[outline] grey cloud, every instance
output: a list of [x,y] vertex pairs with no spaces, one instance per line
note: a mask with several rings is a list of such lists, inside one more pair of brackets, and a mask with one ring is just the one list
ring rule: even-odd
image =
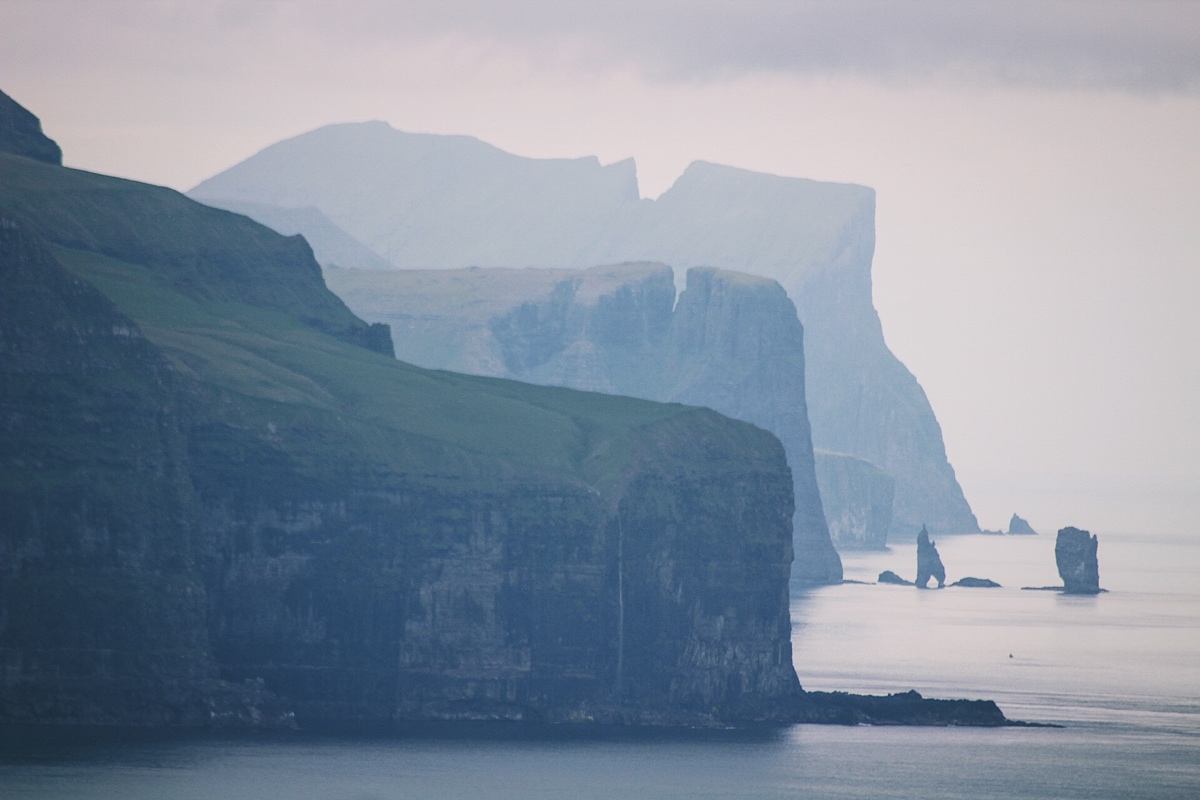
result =
[[930,0],[923,2],[882,2],[866,0],[799,2],[697,0],[656,2],[554,2],[547,0],[489,3],[448,0],[434,4],[367,3],[331,22],[317,6],[305,9],[314,25],[322,21],[345,35],[375,37],[461,36],[537,50],[586,63],[626,64],[657,80],[703,80],[749,73],[844,75],[888,81],[941,79],[1068,88],[1092,88],[1137,91],[1193,91],[1200,86],[1200,2],[1126,2],[1065,0],[993,2]]
[[432,2],[231,0],[210,3],[113,0],[107,3],[7,0],[0,9],[0,26],[33,33],[7,43],[10,60],[45,45],[45,37],[78,42],[77,52],[95,52],[104,37],[122,52],[176,46],[200,63],[230,57],[230,49],[282,53],[299,41],[314,43],[325,57],[351,56],[360,48],[404,47],[443,39],[507,50],[552,66],[586,69],[629,68],[654,81],[708,81],[751,74],[846,76],[886,82],[938,81],[1149,92],[1193,92],[1200,87],[1200,3],[1189,0],[1063,0],[984,2],[973,0],[776,2],[772,0],[614,0],[582,3],[571,0],[436,0]]

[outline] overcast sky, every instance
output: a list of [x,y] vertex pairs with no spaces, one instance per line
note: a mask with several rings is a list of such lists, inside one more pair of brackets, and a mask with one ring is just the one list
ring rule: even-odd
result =
[[0,86],[35,112],[63,147],[67,164],[185,188],[274,141],[331,122],[384,118],[399,129],[473,134],[523,155],[636,157],[644,195],[660,194],[689,161],[700,158],[786,175],[859,182],[878,190],[877,300],[889,344],[922,381],[943,426],[950,455],[982,525],[1001,526],[1015,509],[1046,530],[1070,523],[1107,530],[1188,531],[1200,516],[1200,327],[1196,311],[1200,277],[1200,2],[1015,2],[593,2],[135,3],[0,1]]

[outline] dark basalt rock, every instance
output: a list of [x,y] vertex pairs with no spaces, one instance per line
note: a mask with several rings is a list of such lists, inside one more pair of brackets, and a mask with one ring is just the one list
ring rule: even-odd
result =
[[913,582],[904,579],[891,570],[885,570],[878,575],[877,582],[883,584],[887,584],[913,586]]
[[994,702],[989,700],[927,699],[917,692],[911,691],[880,696],[847,694],[839,692],[804,692],[795,706],[794,721],[842,724],[997,727],[1022,724],[1009,721]]
[[0,152],[5,152],[61,166],[61,150],[56,142],[44,135],[38,118],[2,91],[0,91]]
[[1014,513],[1010,520],[1007,533],[1011,535],[1036,535],[1037,533],[1025,519]]
[[1001,584],[990,579],[984,578],[972,577],[968,576],[958,580],[949,585],[953,587],[974,588],[1000,588]]
[[1064,592],[1072,594],[1096,594],[1100,592],[1098,573],[1098,538],[1087,531],[1071,527],[1066,527],[1058,531],[1055,549],[1055,555],[1058,571],[1064,582]]
[[921,588],[927,588],[928,581],[932,578],[936,579],[939,589],[945,585],[945,569],[935,544],[930,538],[927,530],[923,527],[917,538],[917,570],[916,585]]

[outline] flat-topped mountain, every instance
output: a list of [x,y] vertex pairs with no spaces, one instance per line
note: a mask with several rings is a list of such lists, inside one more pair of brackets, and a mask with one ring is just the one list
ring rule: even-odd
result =
[[361,317],[391,326],[398,357],[427,366],[704,406],[769,429],[783,441],[792,473],[795,497],[793,578],[804,583],[838,582],[842,576],[840,560],[830,541],[817,486],[806,406],[803,331],[790,300],[776,281],[729,271],[699,268],[688,271],[686,289],[677,296],[671,268],[655,263],[633,263],[578,270],[521,269],[399,270],[384,272],[327,268],[327,282]]
[[766,431],[704,409],[421,369],[394,359],[387,329],[358,319],[326,286],[308,243],[158,187],[78,171],[10,152],[0,154],[0,403],[5,433],[0,446],[0,722],[130,725],[233,725],[483,718],[697,724],[746,721],[787,712],[802,696],[791,661],[788,580],[792,551],[792,477],[779,441]]
[[924,522],[936,534],[979,530],[949,464],[938,423],[916,378],[888,351],[871,297],[871,263],[874,247],[875,192],[866,187],[771,176],[703,162],[692,164],[666,193],[654,200],[640,198],[632,161],[603,166],[595,159],[528,159],[509,154],[472,138],[402,133],[377,122],[330,126],[276,144],[197,186],[191,195],[212,203],[249,202],[288,207],[315,207],[350,236],[399,268],[523,267],[586,268],[597,264],[654,261],[680,268],[715,267],[772,278],[785,288],[804,322],[808,401],[813,441],[818,448],[857,457],[881,468],[896,481],[892,533],[912,537]]

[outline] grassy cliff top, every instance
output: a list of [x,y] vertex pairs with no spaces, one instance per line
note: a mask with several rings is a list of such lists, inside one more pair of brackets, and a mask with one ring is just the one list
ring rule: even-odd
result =
[[206,207],[167,189],[0,154],[0,209],[35,227],[67,269],[100,289],[167,355],[176,368],[212,397],[223,423],[264,430],[304,430],[289,456],[318,475],[344,469],[373,470],[431,481],[576,482],[599,488],[621,482],[645,442],[671,441],[656,457],[669,459],[681,469],[742,469],[751,464],[777,469],[783,451],[768,433],[702,409],[420,369],[357,344],[352,332],[365,326],[326,287],[308,246],[301,237],[283,237],[242,216]]

